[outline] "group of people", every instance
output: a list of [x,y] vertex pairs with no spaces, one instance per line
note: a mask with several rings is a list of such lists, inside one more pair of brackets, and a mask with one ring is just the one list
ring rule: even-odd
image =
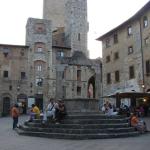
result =
[[146,123],[140,118],[143,117],[144,115],[144,110],[142,106],[136,107],[138,108],[131,109],[126,105],[122,103],[120,106],[120,108],[119,108],[117,113],[115,106],[113,105],[108,101],[105,101],[107,102],[103,105],[102,110],[103,113],[109,116],[118,115],[116,114],[123,115],[121,114],[125,115],[130,118],[130,125],[140,132],[143,133],[146,131],[147,131]]
[[113,105],[108,101],[105,101],[107,102],[103,105],[102,110],[103,113],[109,116],[117,115],[118,113],[116,110],[115,106]]
[[[63,100],[59,99],[60,100],[54,101],[54,100],[52,97],[49,101],[49,102],[45,110],[44,109],[44,113],[41,113],[41,112],[37,105],[33,104],[32,103],[31,108],[29,114],[29,120],[27,121],[32,122],[34,118],[35,119],[40,119],[41,116],[44,123],[47,121],[47,118],[51,118],[56,124],[59,124],[64,118],[67,113],[66,112],[66,108]],[[11,110],[11,115],[13,119],[13,129],[19,128],[18,127],[18,119],[20,114],[19,109],[19,108],[18,104],[14,104],[14,105]]]
[[49,101],[49,102],[46,108],[43,113],[40,113],[40,111],[38,107],[34,104],[32,104],[32,108],[30,112],[30,117],[29,122],[36,118],[37,119],[41,118],[39,117],[41,116],[43,120],[43,124],[44,123],[46,122],[48,118],[50,118],[56,122],[56,123],[60,123],[64,118],[66,114],[66,108],[64,103],[63,100],[59,99],[60,100],[54,101],[54,100],[52,97]]
[[[115,106],[113,105],[108,101],[105,101],[107,102],[103,105],[102,110],[103,113],[109,116],[117,115],[120,111],[125,111],[129,113],[129,116],[127,115],[129,118],[130,116],[130,123],[132,127],[133,127],[142,133],[146,131],[147,130],[146,125],[146,124],[141,118],[140,120],[141,115],[144,111],[143,108],[139,107],[137,108],[139,109],[135,109],[131,112],[129,108],[125,105],[122,105],[119,112],[117,112]],[[66,108],[64,103],[63,100],[60,99],[56,101],[55,100],[51,98],[45,110],[42,114],[42,119],[44,123],[46,122],[48,118],[50,118],[55,121],[56,124],[60,123],[64,118],[66,114]],[[13,129],[17,128],[19,113],[18,104],[16,104],[12,107],[11,111],[11,115],[13,119]],[[33,119],[40,119],[40,117],[41,113],[39,107],[34,104],[32,104],[32,107],[30,111],[30,116],[29,121],[33,121]]]

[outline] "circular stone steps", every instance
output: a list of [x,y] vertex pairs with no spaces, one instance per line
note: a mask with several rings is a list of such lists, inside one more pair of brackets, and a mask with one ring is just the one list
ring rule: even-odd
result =
[[32,122],[26,122],[17,129],[18,134],[23,135],[33,136],[49,138],[71,139],[94,139],[113,138],[126,137],[135,136],[139,135],[139,132],[135,131],[135,129],[129,125],[129,118],[121,116],[111,116],[111,117],[100,114],[87,114],[89,115],[83,114],[73,115],[68,116],[63,120],[61,124],[55,124],[54,122],[48,121],[47,123],[43,124],[42,125],[42,120],[35,120]]

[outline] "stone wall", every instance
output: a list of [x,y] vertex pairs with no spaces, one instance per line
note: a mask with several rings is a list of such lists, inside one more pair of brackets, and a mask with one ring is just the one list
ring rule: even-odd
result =
[[[120,92],[131,91],[133,90],[138,92],[139,91],[145,91],[149,89],[150,87],[150,80],[149,75],[146,75],[146,60],[150,60],[150,55],[149,51],[150,45],[149,34],[150,26],[144,27],[143,24],[143,20],[146,15],[149,21],[150,16],[150,12],[149,10],[142,13],[139,18],[133,19],[132,20],[132,21],[124,23],[124,24],[111,32],[102,39],[103,55],[103,79],[104,95],[111,94],[111,93]],[[130,66],[134,66],[134,71],[135,75],[133,79],[129,79],[129,68]],[[119,69],[120,75],[120,81],[118,82],[115,81],[115,71]],[[107,73],[111,73],[111,83],[107,85]],[[132,32],[130,36],[128,35],[127,30],[130,25],[132,29],[131,33]],[[118,36],[118,42],[114,44],[114,35],[117,34]],[[118,52],[119,56],[119,58],[115,60],[114,57],[115,52]],[[106,40],[108,40],[109,38],[109,45],[110,46],[106,47]],[[106,62],[107,60],[106,61],[107,56],[110,56],[110,62]],[[133,47],[133,53],[129,51],[129,47]],[[147,43],[144,42],[147,37]],[[142,86],[144,83],[144,88],[143,90]],[[145,82],[143,83],[143,77]],[[143,54],[143,59],[142,57]]]
[[43,9],[43,19],[51,20],[53,24],[52,25],[52,30],[54,30],[58,27],[64,27],[65,23],[64,24],[65,18],[64,19],[65,15],[65,1],[67,0],[44,0]]

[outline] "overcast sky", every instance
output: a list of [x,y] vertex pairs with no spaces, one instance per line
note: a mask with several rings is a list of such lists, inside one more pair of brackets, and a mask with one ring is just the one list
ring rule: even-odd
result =
[[[123,22],[133,15],[150,0],[87,0],[88,2],[88,11],[89,31],[88,48],[90,51],[90,57],[93,58],[101,57],[102,53],[101,52],[102,46],[101,48],[101,43],[95,40],[98,37],[109,31]],[[25,28],[27,20],[28,17],[41,18],[42,18],[43,0],[0,0],[0,44],[8,44],[25,45]]]

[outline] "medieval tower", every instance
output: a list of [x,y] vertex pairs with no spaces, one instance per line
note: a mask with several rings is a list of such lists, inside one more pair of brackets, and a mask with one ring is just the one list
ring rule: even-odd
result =
[[74,51],[81,51],[87,56],[88,56],[87,45],[87,34],[88,30],[87,13],[87,0],[70,0],[66,3],[65,8],[65,27],[66,27],[65,30],[66,38],[69,38],[68,42],[70,42],[67,44],[70,44],[72,55]]
[[[30,79],[30,81],[28,81],[30,85],[28,86],[32,87],[32,92],[36,94],[34,94],[37,100],[38,105],[41,105],[42,108],[43,100],[44,98],[45,100],[49,97],[54,97],[55,89],[54,83],[53,82],[55,77],[52,64],[52,33],[51,29],[52,29],[51,21],[49,20],[39,19],[29,18],[27,22],[26,31],[26,46],[27,44],[30,48],[28,58],[28,68]],[[52,89],[54,90],[49,90]]]
[[44,0],[43,5],[43,19],[51,20],[52,22],[53,30],[54,30],[59,27],[64,27],[65,17],[64,19],[65,15],[65,1],[67,0]]
[[88,56],[87,43],[88,22],[87,21],[87,0],[44,0],[44,4],[43,15],[44,19],[48,19],[52,20],[52,23],[54,28],[52,29],[55,29],[59,27],[64,27],[65,29],[65,42],[67,46],[71,48],[71,57],[74,51],[81,51],[87,56]]

